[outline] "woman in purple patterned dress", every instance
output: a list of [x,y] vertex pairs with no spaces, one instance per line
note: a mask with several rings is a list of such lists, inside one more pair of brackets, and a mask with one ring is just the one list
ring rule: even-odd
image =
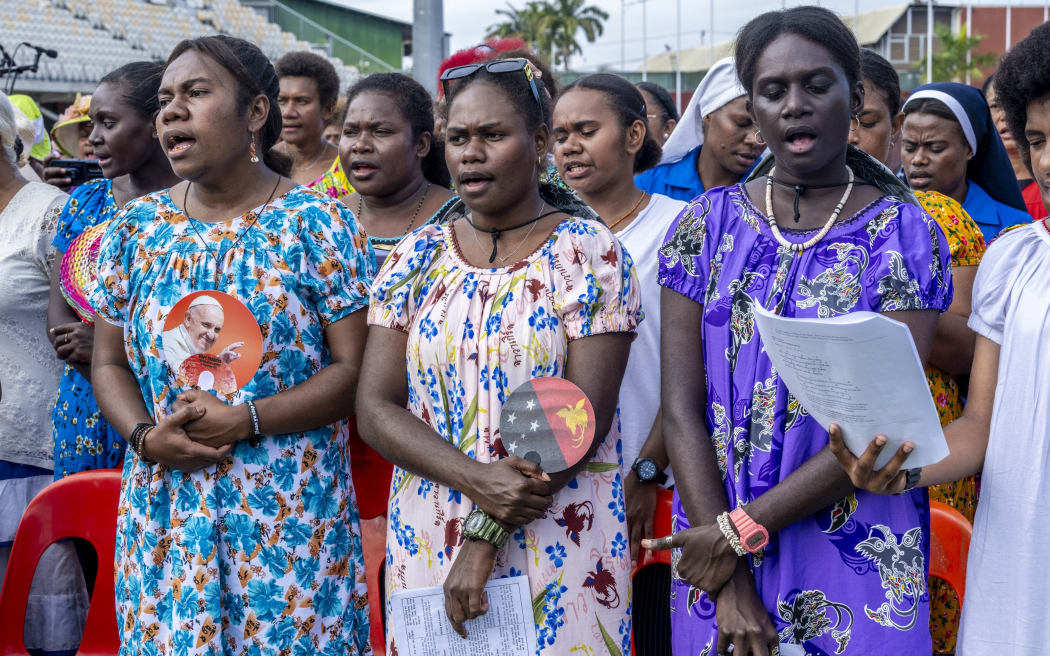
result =
[[[736,61],[755,121],[773,156],[748,183],[710,190],[683,210],[661,251],[664,429],[677,483],[674,508],[675,536],[652,545],[674,547],[671,601],[674,655],[726,653],[732,644],[735,656],[769,656],[778,643],[801,644],[808,655],[930,654],[927,590],[928,516],[926,495],[919,491],[889,498],[855,491],[827,448],[828,434],[790,394],[772,366],[754,322],[754,303],[783,316],[828,318],[860,310],[880,312],[909,325],[921,358],[927,358],[939,313],[947,309],[953,296],[948,248],[941,230],[878,163],[846,145],[851,119],[863,104],[858,45],[841,20],[822,8],[802,7],[759,16],[738,37]],[[748,538],[747,521],[718,517],[746,504],[745,515],[768,531],[769,544],[748,554],[727,539]]]

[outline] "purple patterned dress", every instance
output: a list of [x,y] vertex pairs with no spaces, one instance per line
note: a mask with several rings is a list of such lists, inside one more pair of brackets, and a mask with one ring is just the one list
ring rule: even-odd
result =
[[[798,255],[778,245],[764,218],[740,185],[708,191],[687,206],[672,227],[660,252],[659,283],[703,305],[703,355],[707,373],[707,423],[731,508],[753,500],[783,480],[828,443],[828,434],[794,399],[774,371],[755,327],[752,304],[756,301],[784,316],[831,317],[855,311],[947,310],[952,297],[949,249],[939,226],[918,207],[885,195],[851,218],[839,222],[820,243]],[[783,643],[803,644],[808,655],[929,654],[927,571],[929,523],[925,491],[899,496],[878,496],[861,491],[771,536],[762,558],[750,558],[757,588]],[[715,605],[704,593],[680,580],[675,566],[671,594],[673,646],[676,656],[714,655],[717,643]],[[675,531],[690,527],[677,494],[674,501]],[[812,236],[811,232],[782,230],[789,241],[800,242]],[[671,562],[676,565],[682,553],[675,549]]]

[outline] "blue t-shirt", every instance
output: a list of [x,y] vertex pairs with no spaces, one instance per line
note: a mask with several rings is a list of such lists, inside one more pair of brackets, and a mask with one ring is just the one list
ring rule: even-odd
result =
[[1005,229],[1012,226],[1032,222],[1032,216],[1025,212],[993,199],[987,192],[973,181],[969,181],[968,191],[962,207],[978,225],[986,241],[990,242]]
[[689,202],[703,193],[705,189],[699,175],[697,163],[702,144],[690,151],[680,161],[659,165],[635,176],[635,183],[639,189],[651,194],[661,194],[677,200]]

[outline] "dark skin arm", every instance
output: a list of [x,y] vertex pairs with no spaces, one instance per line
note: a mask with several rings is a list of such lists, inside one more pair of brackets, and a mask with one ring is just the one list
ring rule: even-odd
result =
[[[749,575],[745,561],[738,558],[714,521],[717,516],[729,509],[710,436],[706,429],[706,383],[701,344],[702,307],[676,292],[664,289],[661,296],[662,308],[661,358],[665,440],[676,472],[676,482],[682,502],[693,528],[678,532],[672,539],[647,541],[646,548],[682,547],[683,553],[678,572],[684,580],[705,590],[719,602],[723,601],[722,588],[731,582],[724,594],[734,601],[736,617],[727,617],[726,631],[738,651],[749,648],[753,650],[769,634],[768,617],[762,622],[754,616],[761,605],[752,587],[748,594]],[[824,448],[780,483],[748,505],[748,514],[772,533],[812,514],[851,493],[855,488],[842,470],[830,449]],[[929,354],[938,315],[937,311],[888,312],[891,318],[908,324],[921,359],[925,361]]]
[[[332,362],[302,383],[272,396],[255,401],[261,435],[297,433],[331,425],[345,418],[354,411],[353,401],[356,393],[367,332],[367,310],[361,309],[325,327],[324,334]],[[249,410],[246,404],[230,406],[208,392],[190,390],[179,395],[175,408],[179,410],[185,403],[202,410],[202,417],[186,426],[187,434],[196,442],[213,447],[221,447],[251,437],[253,430]]]
[[[944,428],[944,432],[949,448],[949,455],[940,462],[922,468],[918,487],[935,485],[959,480],[975,474],[982,470],[988,443],[998,377],[1000,345],[982,336],[978,336],[970,379],[969,395],[962,416]],[[879,494],[896,494],[906,485],[906,472],[900,470],[914,446],[909,442],[904,443],[882,469],[875,470],[874,465],[887,441],[884,435],[876,436],[859,458],[853,455],[846,446],[839,431],[834,426],[830,436],[830,446],[840,463],[857,487]]]
[[488,514],[508,527],[518,526],[543,516],[551,501],[550,490],[539,467],[528,461],[513,456],[491,463],[481,463],[467,456],[408,410],[408,387],[405,366],[389,366],[404,361],[407,345],[407,333],[379,326],[369,326],[362,375],[370,384],[358,388],[357,405],[360,410],[357,416],[358,428],[363,439],[389,461],[413,473],[465,494]]
[[[629,334],[603,334],[575,340],[569,343],[566,364],[565,378],[578,386],[590,399],[596,415],[595,436],[586,456],[575,466],[566,471],[551,475],[550,487],[554,493],[568,483],[583,469],[593,456],[611,427],[618,401],[620,385],[629,354],[630,338]],[[490,543],[468,540],[464,548],[459,552],[445,581],[446,613],[454,629],[464,638],[467,634],[462,622],[485,614],[488,610],[484,590],[485,584],[492,573],[496,554],[495,548]]]
[[49,338],[58,358],[73,366],[86,380],[91,381],[91,359],[94,332],[93,327],[80,319],[66,301],[61,291],[61,268],[58,264],[62,261],[63,253],[57,251],[55,260],[56,264],[51,270],[49,299],[46,323]]
[[[630,471],[624,478],[624,492],[632,562],[637,562],[640,555],[642,539],[653,537],[653,517],[656,507],[660,486],[655,484],[643,484],[634,471]],[[659,410],[649,434],[639,454],[638,458],[652,458],[662,470],[666,469],[669,461],[662,430],[662,410]],[[624,463],[629,466],[634,463]]]
[[976,341],[976,334],[967,325],[971,310],[972,289],[978,266],[952,267],[952,280],[954,288],[953,301],[947,312],[943,313],[938,320],[936,335],[929,357],[929,363],[952,375],[964,375],[969,373],[973,360]]
[[[92,374],[97,402],[106,420],[125,438],[129,437],[137,424],[154,422],[145,404],[138,384],[128,362],[125,350],[123,328],[111,324],[100,317],[96,320],[92,361]],[[184,430],[185,424],[202,416],[195,407],[184,407],[161,419],[145,438],[145,455],[150,459],[174,469],[191,472],[221,462],[233,451],[231,445],[217,449],[193,442]]]

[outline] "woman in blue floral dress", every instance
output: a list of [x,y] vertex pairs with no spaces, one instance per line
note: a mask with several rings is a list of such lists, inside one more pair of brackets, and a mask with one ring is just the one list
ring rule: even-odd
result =
[[[91,227],[101,231],[128,201],[151,192],[172,186],[179,181],[153,133],[152,119],[157,110],[156,93],[163,65],[155,62],[133,62],[106,75],[94,92],[90,109],[93,127],[90,138],[105,176],[78,186],[69,197],[60,217],[53,245],[57,252],[56,262],[60,262],[75,240]],[[56,264],[52,272],[52,287],[48,312],[49,336],[58,357],[66,362],[52,416],[55,479],[86,470],[120,467],[123,461],[126,442],[100,414],[90,380],[93,326],[77,314],[65,296],[71,292],[63,287],[60,266]],[[76,289],[86,298],[92,290]]]
[[[276,74],[263,53],[245,41],[219,35],[182,42],[170,56],[160,87],[157,126],[175,173],[189,181],[131,202],[115,220],[102,240],[94,379],[102,413],[133,444],[124,463],[115,566],[122,655],[242,655],[270,653],[335,656],[369,653],[366,591],[357,509],[347,454],[347,426],[364,340],[368,286],[374,274],[374,256],[351,214],[336,201],[285,178],[288,162],[271,150],[279,132]],[[201,373],[194,388],[183,383],[187,362],[212,363],[219,384],[224,365],[248,362],[247,374],[219,398],[205,391],[212,385]],[[172,355],[203,341],[229,345],[217,356],[199,347],[191,358]],[[182,300],[186,320],[174,328],[168,318]]]

